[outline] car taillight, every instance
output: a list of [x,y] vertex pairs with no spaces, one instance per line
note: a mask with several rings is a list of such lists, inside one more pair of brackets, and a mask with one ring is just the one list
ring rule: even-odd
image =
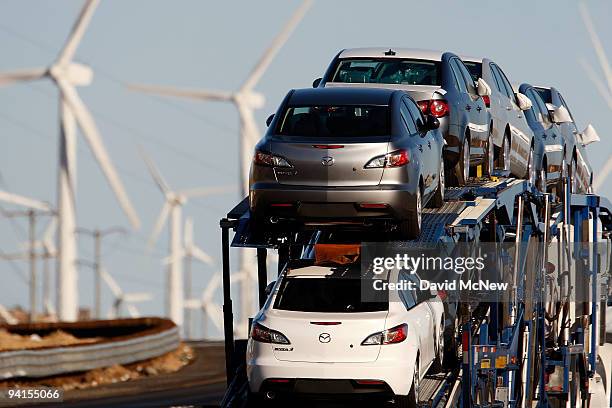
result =
[[484,102],[486,107],[489,108],[490,108],[490,96],[486,95],[483,95],[482,98]]
[[260,151],[256,151],[253,160],[254,164],[257,165],[271,167],[293,167],[287,160],[282,157],[271,154],[266,152]]
[[423,114],[425,114],[425,115],[429,113],[429,101],[425,100],[421,101],[418,101],[417,103],[419,107]]
[[449,112],[449,108],[448,103],[444,100],[431,100],[429,104],[429,113],[433,116],[437,118],[440,118],[446,116]]
[[378,156],[370,160],[364,167],[368,168],[399,167],[409,163],[409,155],[407,150],[401,149],[384,155]]
[[418,101],[417,103],[419,107],[423,114],[427,115],[431,115],[437,118],[441,118],[449,114],[449,106],[446,100],[438,99],[433,99],[429,100]]
[[365,346],[370,345],[381,345],[396,344],[402,342],[407,338],[408,328],[407,324],[403,324],[394,327],[390,329],[380,332],[375,333],[367,337],[361,344]]
[[287,337],[278,331],[272,330],[258,323],[254,323],[251,330],[251,338],[256,341],[264,343],[281,344],[291,344]]

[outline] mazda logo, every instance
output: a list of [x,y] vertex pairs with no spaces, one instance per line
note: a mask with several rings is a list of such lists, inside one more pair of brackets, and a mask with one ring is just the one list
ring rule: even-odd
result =
[[322,343],[329,343],[331,340],[331,335],[328,333],[321,333],[319,336],[319,341]]
[[327,156],[326,156],[321,159],[321,161],[322,165],[327,166],[332,166],[334,163],[334,158]]

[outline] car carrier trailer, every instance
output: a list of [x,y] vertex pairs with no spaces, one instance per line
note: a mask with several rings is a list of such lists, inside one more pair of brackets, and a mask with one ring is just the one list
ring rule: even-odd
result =
[[[441,373],[426,375],[419,388],[419,405],[423,407],[587,407],[590,399],[589,384],[597,374],[597,347],[604,340],[605,304],[600,301],[608,295],[607,277],[610,272],[610,233],[612,222],[610,201],[591,194],[581,195],[567,193],[567,187],[560,197],[540,193],[528,181],[500,176],[470,179],[468,186],[446,188],[444,205],[438,209],[423,209],[422,230],[417,240],[405,241],[405,246],[426,243],[452,243],[513,242],[515,252],[511,257],[514,284],[511,301],[504,303],[470,301],[461,303],[457,313],[458,329],[454,334],[457,364]],[[345,227],[341,225],[332,229],[305,229],[296,224],[278,225],[264,231],[253,231],[251,223],[247,196],[219,222],[222,231],[223,311],[227,383],[228,387],[222,403],[223,407],[248,407],[248,385],[246,375],[246,340],[235,340],[231,287],[230,248],[256,248],[259,306],[265,303],[268,272],[266,258],[268,249],[277,249],[279,254],[279,274],[288,260],[301,256],[299,250],[320,242],[333,243],[335,235]],[[546,308],[547,285],[550,281],[551,262],[548,249],[554,241],[561,255],[555,259],[559,277],[553,285],[565,296],[552,314]],[[354,232],[355,241],[368,241],[371,231],[359,238]],[[571,294],[589,302],[569,302]],[[559,332],[550,339],[550,327]],[[230,230],[235,234],[230,242]]]

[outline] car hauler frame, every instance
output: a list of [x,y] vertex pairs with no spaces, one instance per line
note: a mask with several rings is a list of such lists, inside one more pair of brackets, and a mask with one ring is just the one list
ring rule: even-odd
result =
[[[427,375],[420,385],[419,405],[423,407],[528,407],[536,400],[539,407],[558,406],[576,406],[574,401],[588,401],[588,381],[595,375],[598,339],[597,334],[601,325],[598,319],[600,300],[599,258],[603,255],[587,249],[597,248],[598,237],[609,240],[611,203],[594,195],[565,195],[563,200],[553,200],[551,194],[541,194],[526,181],[501,177],[473,180],[468,186],[446,189],[445,204],[439,209],[423,209],[422,235],[415,241],[406,241],[407,246],[420,243],[501,242],[514,242],[513,270],[514,290],[509,303],[462,303],[457,317],[461,324],[453,346],[460,349],[461,358],[457,367],[438,374]],[[279,274],[293,255],[291,248],[333,241],[327,230],[305,230],[296,225],[277,226],[267,231],[252,231],[247,197],[219,221],[222,232],[223,309],[227,382],[228,388],[221,405],[225,407],[245,406],[248,393],[246,374],[246,340],[235,340],[232,296],[230,288],[230,247],[257,248],[257,284],[260,308],[266,300],[267,272],[267,249],[277,249],[279,254]],[[562,267],[580,274],[576,287],[563,287],[565,291],[580,290],[589,302],[576,303],[574,313],[567,310],[555,316],[547,316],[544,304],[548,251],[544,249],[553,238],[557,240],[564,255]],[[564,333],[555,344],[545,340],[545,325],[554,323]],[[561,386],[547,386],[552,370]],[[610,246],[608,242],[605,258],[610,263]],[[570,317],[575,317],[575,323],[570,327],[561,326],[570,324]],[[600,210],[608,215],[599,222]],[[230,229],[236,232],[230,244]],[[589,283],[579,284],[583,276]],[[585,250],[584,242],[593,244]]]

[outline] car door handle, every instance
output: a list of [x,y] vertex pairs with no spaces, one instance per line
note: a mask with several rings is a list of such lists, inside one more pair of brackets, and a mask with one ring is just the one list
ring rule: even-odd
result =
[[469,111],[473,108],[469,105],[466,105],[465,109]]
[[511,106],[507,106],[504,108],[508,111],[512,110],[512,107]]
[[517,115],[518,118],[522,118],[522,115],[521,114],[517,114]]

